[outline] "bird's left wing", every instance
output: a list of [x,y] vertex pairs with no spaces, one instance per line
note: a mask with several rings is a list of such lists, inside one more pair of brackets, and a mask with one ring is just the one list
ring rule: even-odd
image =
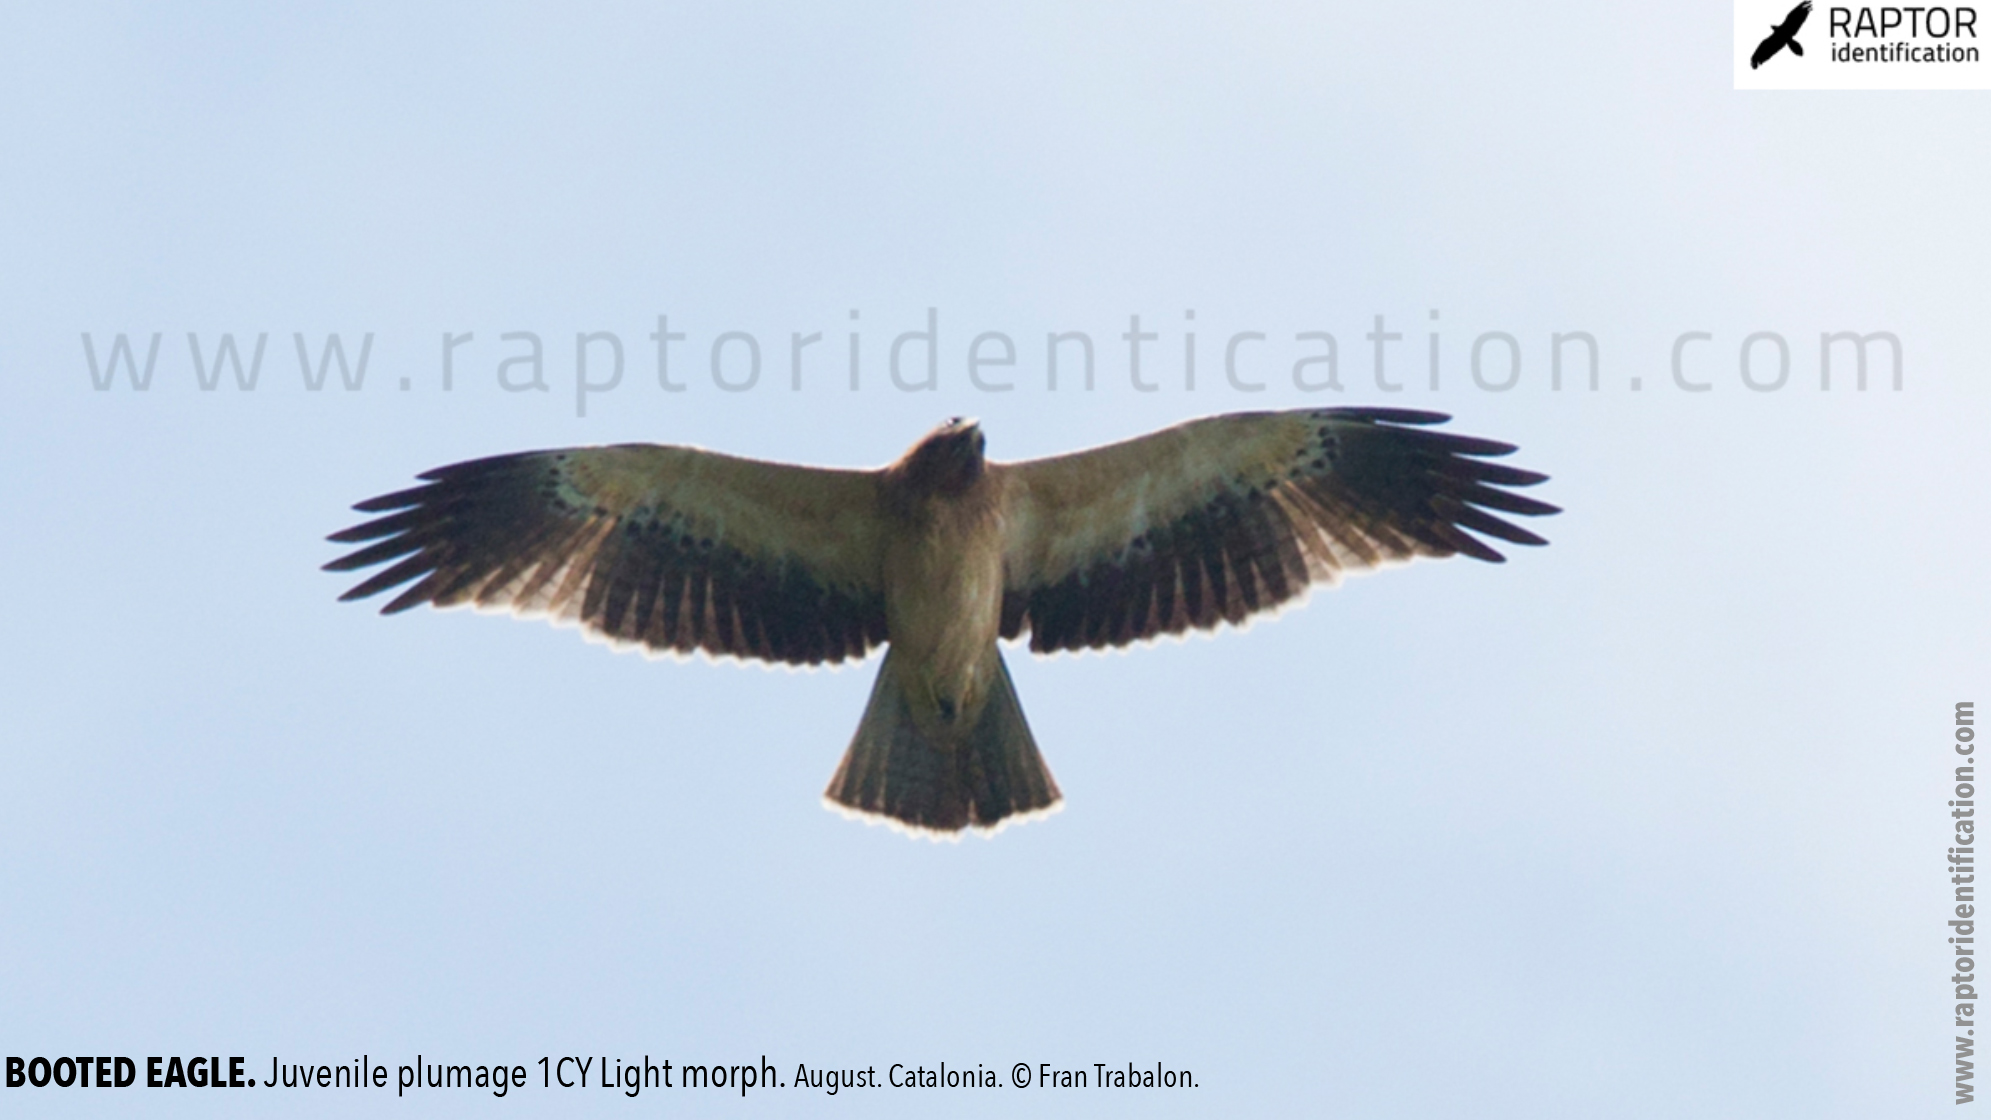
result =
[[373,542],[324,566],[342,572],[393,562],[341,596],[350,601],[418,580],[382,610],[390,614],[427,602],[442,607],[473,605],[575,623],[607,639],[666,650],[809,664],[861,656],[885,637],[880,555],[882,535],[875,474],[763,462],[684,447],[633,444],[514,454],[455,464],[420,475],[425,485],[361,502],[354,508],[381,516],[331,536],[338,543]]
[[1539,516],[1557,508],[1502,488],[1536,485],[1546,476],[1486,461],[1515,450],[1507,444],[1421,429],[1448,417],[1412,410],[1342,408],[1232,414],[1197,420],[1114,445],[1062,456],[996,467],[1006,488],[1004,638],[1030,631],[1033,651],[1098,648],[1240,621],[1302,595],[1311,584],[1418,556],[1468,555],[1497,563],[1501,555],[1468,531],[1519,544],[1544,544],[1541,538],[1486,511]]

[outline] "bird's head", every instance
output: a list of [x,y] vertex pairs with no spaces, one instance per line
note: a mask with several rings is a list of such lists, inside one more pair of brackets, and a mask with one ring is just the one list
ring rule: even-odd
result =
[[911,448],[896,466],[910,487],[919,492],[953,494],[963,491],[981,478],[985,465],[984,453],[985,437],[976,421],[956,416],[936,428]]

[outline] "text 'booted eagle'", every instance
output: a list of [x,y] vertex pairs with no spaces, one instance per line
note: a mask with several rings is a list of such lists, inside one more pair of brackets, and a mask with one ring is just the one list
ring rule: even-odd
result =
[[951,834],[1053,809],[1062,798],[1028,727],[996,640],[1029,634],[1034,652],[1108,647],[1246,620],[1349,573],[1424,556],[1503,557],[1467,531],[1522,545],[1546,542],[1493,514],[1551,515],[1557,508],[1502,488],[1534,486],[1547,476],[1487,461],[1515,450],[1508,444],[1426,430],[1446,415],[1400,409],[1336,408],[1213,416],[1088,451],[1017,463],[988,462],[978,424],[956,418],[923,438],[896,463],[878,470],[825,469],[752,460],[686,447],[633,444],[504,455],[439,468],[419,476],[425,485],[361,502],[354,508],[380,517],[331,536],[338,543],[372,542],[324,567],[338,572],[391,563],[341,597],[355,600],[417,580],[382,610],[470,605],[575,623],[618,644],[801,664],[840,662],[889,645],[860,725],[824,796],[832,805],[928,834]]

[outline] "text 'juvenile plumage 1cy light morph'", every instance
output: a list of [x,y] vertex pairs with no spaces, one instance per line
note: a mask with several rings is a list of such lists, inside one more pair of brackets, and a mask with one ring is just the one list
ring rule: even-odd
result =
[[1338,408],[1215,415],[1093,450],[1010,464],[986,461],[979,425],[955,418],[931,433],[881,470],[828,469],[759,461],[687,447],[633,444],[511,454],[450,465],[419,476],[425,485],[360,502],[355,509],[380,516],[329,538],[363,547],[324,566],[343,572],[392,562],[341,597],[356,600],[417,580],[382,610],[472,605],[577,624],[615,644],[798,664],[837,663],[889,645],[861,722],[825,795],[833,806],[933,836],[988,829],[1057,807],[1062,795],[1038,752],[996,641],[1029,633],[1034,652],[1110,647],[1242,621],[1350,573],[1419,557],[1504,558],[1467,530],[1516,544],[1543,545],[1543,539],[1486,511],[1538,517],[1557,508],[1503,488],[1534,486],[1547,476],[1487,461],[1516,450],[1509,444],[1426,430],[1448,416],[1402,409]]

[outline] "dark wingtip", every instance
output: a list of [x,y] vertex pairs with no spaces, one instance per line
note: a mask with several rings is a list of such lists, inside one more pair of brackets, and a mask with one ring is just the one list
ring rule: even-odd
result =
[[1345,418],[1400,425],[1433,425],[1447,422],[1453,418],[1448,414],[1425,410],[1378,407],[1355,407],[1335,410],[1336,414]]
[[1448,544],[1459,553],[1487,563],[1506,563],[1506,557],[1498,551],[1454,526]]
[[419,480],[428,483],[434,483],[469,474],[489,475],[494,469],[514,465],[522,461],[535,458],[541,455],[551,455],[557,460],[565,457],[564,452],[514,452],[461,461],[430,469],[416,476]]
[[1427,438],[1442,440],[1445,449],[1457,455],[1477,457],[1501,457],[1509,455],[1518,450],[1518,445],[1495,440],[1445,433],[1430,433]]
[[406,508],[418,504],[428,493],[431,487],[423,486],[394,492],[357,502],[352,508],[356,511],[366,513],[378,513]]

